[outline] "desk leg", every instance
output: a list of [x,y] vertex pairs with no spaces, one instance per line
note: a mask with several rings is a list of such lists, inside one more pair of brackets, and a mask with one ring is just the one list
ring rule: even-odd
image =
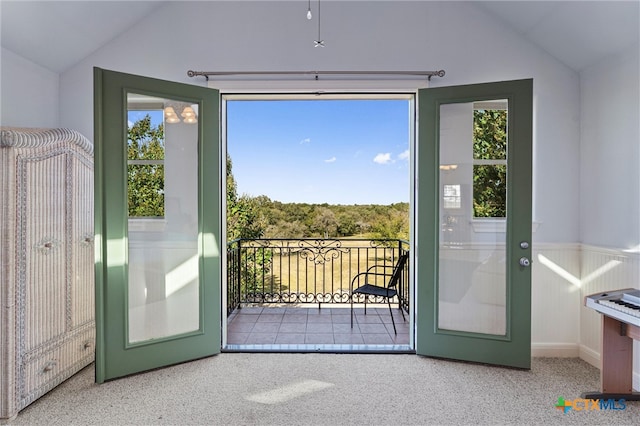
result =
[[638,327],[622,323],[615,319],[602,314],[601,359],[601,392],[591,392],[583,394],[584,399],[613,399],[640,400],[640,392],[633,392],[632,386],[633,374],[633,337],[635,338],[638,332]]
[[614,318],[602,314],[601,376],[601,387],[603,393],[632,393],[633,354],[633,340],[625,334],[622,334],[622,323]]

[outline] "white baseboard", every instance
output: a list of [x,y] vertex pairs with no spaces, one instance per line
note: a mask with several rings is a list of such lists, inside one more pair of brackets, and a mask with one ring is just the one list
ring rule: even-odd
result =
[[531,347],[532,357],[545,357],[568,358],[580,357],[580,350],[578,344],[568,343],[532,343]]
[[579,352],[579,357],[583,360],[595,367],[599,369],[600,367],[600,354],[592,349],[584,345],[580,345]]

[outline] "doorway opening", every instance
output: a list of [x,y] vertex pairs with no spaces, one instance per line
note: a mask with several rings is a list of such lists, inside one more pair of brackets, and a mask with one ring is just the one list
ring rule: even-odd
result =
[[[220,277],[229,275],[232,257],[227,254],[222,212],[227,207],[221,194],[226,152],[220,129],[220,108],[227,108],[227,100],[221,104],[220,90],[154,79],[95,68],[96,148],[94,152],[95,177],[96,319],[96,382],[101,382],[130,374],[216,354],[227,344],[227,316],[222,316],[222,296],[229,307],[228,284]],[[409,142],[410,191],[410,225],[420,218],[421,224],[410,229],[410,277],[421,289],[415,293],[409,285],[409,327],[415,326],[407,348],[422,355],[525,368],[530,368],[531,354],[531,181],[533,80],[528,79],[473,85],[434,88],[412,92],[420,104],[419,121],[411,107],[413,118],[408,120],[411,137],[415,125],[428,130],[419,133],[419,140]],[[158,158],[140,158],[141,149],[135,159],[128,158],[126,147],[127,114],[124,107],[140,95],[184,104],[181,124],[173,123],[177,140],[186,141],[180,127],[193,124],[188,106],[200,117],[192,128],[192,153],[185,156],[185,144],[167,142],[167,156],[164,161],[165,178],[173,180],[155,191],[166,196],[165,233],[172,239],[164,247],[185,250],[183,261],[197,253],[198,291],[198,325],[142,337],[132,336],[130,325],[134,321],[128,291],[138,288],[130,285],[132,238],[127,205],[129,165],[134,175],[147,166],[159,172]],[[500,262],[488,264],[501,276],[504,309],[500,309],[504,327],[476,330],[449,323],[445,329],[438,308],[451,300],[443,300],[449,287],[440,272],[439,264],[451,247],[459,256],[478,248],[483,250],[490,245],[502,251]],[[503,183],[490,177],[503,168],[502,143],[485,153],[493,158],[474,158],[475,110],[483,117],[477,102],[500,106],[506,99],[507,177],[504,227],[497,226],[499,219],[479,227],[467,226],[467,238],[443,248],[441,234],[461,221],[442,222],[443,211],[462,208],[464,200],[471,207],[469,186],[475,170],[483,171],[496,196]],[[160,269],[149,263],[145,302],[149,302],[149,312],[165,305],[165,299],[183,294],[191,274],[177,273],[184,266],[190,271],[196,270],[191,263],[175,265],[176,256],[168,256],[164,265],[172,270],[153,275]],[[190,213],[197,209],[197,222],[170,214],[171,194],[182,196],[186,187],[198,189]],[[480,287],[474,294],[477,305],[495,304],[496,298],[489,299]],[[324,293],[316,292],[318,311],[331,304]],[[170,322],[170,313],[158,317],[154,324],[163,325]],[[484,271],[472,277],[480,285],[488,282]],[[488,230],[495,236],[482,235],[483,246],[475,243],[481,232]],[[366,351],[370,346],[353,344],[346,349]],[[161,260],[154,246],[150,246],[151,259]],[[309,351],[308,345],[302,344],[288,350]],[[163,102],[165,122],[169,123],[168,105]],[[189,176],[193,179],[186,186],[176,181]],[[468,116],[464,127],[451,125]],[[499,133],[504,133],[505,126],[489,126]],[[320,343],[314,350],[335,350]],[[473,314],[480,320],[484,311],[478,309]],[[259,280],[270,285],[279,283],[274,280]],[[182,157],[192,162],[172,162]],[[172,232],[174,226],[182,227],[180,232]],[[268,258],[254,255],[256,261]],[[454,181],[454,171],[461,178]],[[348,190],[354,186],[340,185]],[[421,308],[419,317],[413,313]],[[482,199],[492,203],[492,197]]]
[[[225,351],[330,352],[414,352],[414,311],[413,260],[399,267],[399,259],[405,254],[412,260],[413,244],[415,93],[356,94],[227,94],[222,96],[222,158],[227,158],[223,167],[226,184],[224,232],[227,249],[224,257],[222,347]],[[353,295],[353,290],[372,278],[376,279],[369,284],[386,287],[392,279],[395,292],[389,300],[381,296]]]

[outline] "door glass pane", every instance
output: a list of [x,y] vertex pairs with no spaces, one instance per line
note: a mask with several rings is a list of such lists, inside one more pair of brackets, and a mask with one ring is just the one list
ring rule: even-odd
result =
[[440,105],[440,189],[439,207],[440,227],[438,297],[438,328],[442,329],[498,335],[506,335],[506,230],[507,114],[507,100],[488,101]]
[[127,184],[128,208],[128,335],[130,344],[199,330],[200,324],[198,234],[198,142],[197,105],[128,93]]

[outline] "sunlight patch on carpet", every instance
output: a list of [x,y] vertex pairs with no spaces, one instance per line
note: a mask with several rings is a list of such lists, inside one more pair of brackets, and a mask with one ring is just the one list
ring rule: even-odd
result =
[[305,380],[303,381],[294,383],[271,390],[251,395],[246,397],[247,400],[264,404],[276,404],[288,401],[307,394],[322,390],[334,386],[334,384],[330,383],[313,380]]

